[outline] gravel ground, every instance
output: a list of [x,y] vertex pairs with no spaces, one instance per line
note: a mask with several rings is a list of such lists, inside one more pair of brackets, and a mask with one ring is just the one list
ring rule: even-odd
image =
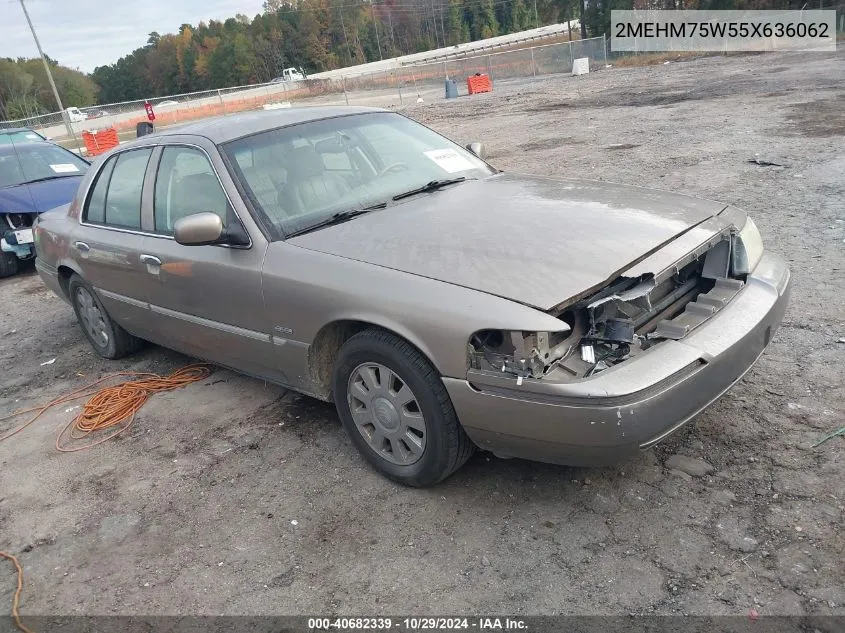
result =
[[[151,399],[125,437],[84,452],[61,454],[54,449],[55,435],[73,414],[64,405],[0,446],[0,549],[18,554],[27,574],[23,614],[276,614],[322,613],[709,614],[845,614],[845,489],[845,438],[836,438],[814,449],[811,444],[843,423],[845,343],[845,50],[829,55],[767,55],[702,59],[650,67],[605,70],[582,78],[557,77],[497,86],[495,93],[412,106],[408,113],[459,141],[485,140],[492,162],[503,169],[619,181],[730,201],[754,215],[769,248],[789,258],[795,278],[794,295],[783,326],[755,368],[723,398],[665,443],[618,467],[600,470],[572,469],[478,454],[457,474],[433,490],[411,490],[389,483],[366,467],[342,432],[332,407],[220,369],[207,381]],[[75,324],[72,311],[29,273],[0,283],[3,308],[0,386],[0,413],[42,402],[114,370],[170,371],[190,360],[152,345],[126,362],[97,360]],[[9,605],[15,580],[10,565],[0,566],[0,605]],[[781,166],[750,164],[755,157]]]

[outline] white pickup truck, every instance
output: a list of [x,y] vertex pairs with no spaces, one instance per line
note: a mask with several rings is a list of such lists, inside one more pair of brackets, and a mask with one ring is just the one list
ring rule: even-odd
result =
[[290,67],[283,70],[282,75],[271,80],[271,83],[302,81],[307,78],[301,68]]
[[80,111],[78,107],[67,107],[65,110],[66,113],[70,122],[79,122],[84,121],[88,119],[88,114]]

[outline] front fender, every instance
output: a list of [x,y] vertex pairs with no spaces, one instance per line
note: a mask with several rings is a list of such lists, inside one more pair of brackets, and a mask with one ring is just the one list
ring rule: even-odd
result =
[[467,345],[472,334],[483,329],[539,331],[559,331],[568,327],[559,320],[531,307],[475,290],[387,268],[276,242],[268,250],[263,273],[263,291],[266,308],[276,330],[288,332],[291,340],[310,345],[322,329],[334,322],[351,320],[371,323],[392,331],[408,340],[424,353],[443,376],[464,378],[467,371]]

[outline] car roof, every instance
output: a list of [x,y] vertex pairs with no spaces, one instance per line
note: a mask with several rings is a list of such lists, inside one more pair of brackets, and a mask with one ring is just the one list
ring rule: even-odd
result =
[[277,110],[255,111],[212,118],[169,128],[155,132],[157,137],[188,134],[207,137],[217,145],[242,137],[268,130],[295,124],[347,115],[390,111],[386,109],[355,106],[310,106],[304,107],[281,108]]
[[31,142],[16,142],[13,146],[12,144],[6,145],[0,145],[0,155],[16,154],[17,150],[24,149],[28,147],[37,147],[42,148],[46,145],[54,146],[54,144],[42,141],[40,142],[33,141]]
[[34,129],[23,127],[16,127],[14,128],[0,128],[0,134],[7,134],[25,132],[32,132],[37,134]]

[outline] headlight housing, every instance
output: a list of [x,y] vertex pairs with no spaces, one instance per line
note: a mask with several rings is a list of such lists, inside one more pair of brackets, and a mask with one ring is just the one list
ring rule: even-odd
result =
[[572,347],[572,343],[567,340],[571,332],[571,328],[561,320],[561,330],[552,332],[539,332],[484,330],[475,333],[471,338],[468,346],[469,368],[483,371],[503,373],[519,377],[541,378],[549,365],[563,357]]
[[751,218],[747,218],[744,226],[738,233],[733,236],[732,255],[732,276],[740,276],[750,274],[754,269],[762,257],[764,248],[758,228]]

